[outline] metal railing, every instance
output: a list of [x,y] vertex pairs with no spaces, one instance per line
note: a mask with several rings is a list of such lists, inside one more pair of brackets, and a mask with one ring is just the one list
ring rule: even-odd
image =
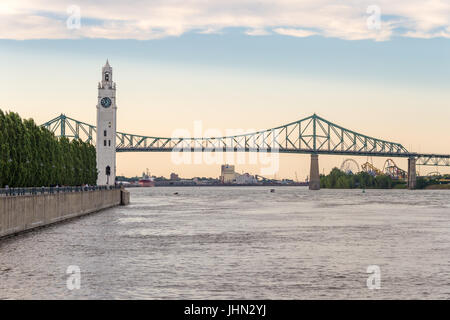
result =
[[77,192],[86,192],[100,190],[106,190],[121,189],[121,185],[115,185],[113,186],[72,186],[66,187],[68,186],[56,187],[40,187],[18,188],[0,188],[0,196],[18,196],[27,195],[50,194],[66,193]]

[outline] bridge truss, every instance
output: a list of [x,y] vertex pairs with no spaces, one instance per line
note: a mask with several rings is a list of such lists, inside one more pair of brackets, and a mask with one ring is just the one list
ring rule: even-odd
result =
[[[270,129],[237,135],[218,137],[161,137],[145,136],[116,132],[116,152],[162,152],[181,151],[204,152],[265,152],[331,154],[363,156],[408,157],[416,157],[419,165],[450,166],[450,155],[421,155],[409,152],[401,144],[387,141],[367,136],[342,127],[315,114],[303,119],[284,125]],[[80,121],[73,119],[62,114],[42,125],[57,136],[63,136],[72,139],[78,139],[95,145],[96,127]]]
[[429,155],[418,155],[417,164],[416,162],[417,165],[432,166],[450,166],[450,155],[435,155],[431,154]]

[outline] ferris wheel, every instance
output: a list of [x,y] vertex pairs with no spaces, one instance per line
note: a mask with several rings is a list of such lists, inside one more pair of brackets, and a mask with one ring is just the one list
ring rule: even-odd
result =
[[340,170],[348,174],[355,174],[361,172],[359,164],[353,159],[349,158],[344,160],[341,165]]

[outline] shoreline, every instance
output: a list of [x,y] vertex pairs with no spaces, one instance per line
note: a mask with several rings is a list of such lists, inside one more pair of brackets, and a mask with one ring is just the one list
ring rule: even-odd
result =
[[122,186],[125,188],[133,188],[131,189],[140,188],[149,188],[170,187],[265,187],[269,186],[276,187],[276,186],[283,187],[308,187],[308,184],[288,184],[284,185],[280,184],[231,184],[209,185],[191,185],[187,184],[183,185],[175,185],[171,184],[173,185],[158,185],[146,187],[136,186]]
[[437,185],[430,185],[425,187],[424,190],[450,190],[450,184],[441,184]]

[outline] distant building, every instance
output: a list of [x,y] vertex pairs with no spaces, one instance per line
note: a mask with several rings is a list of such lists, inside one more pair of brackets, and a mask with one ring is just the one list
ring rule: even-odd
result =
[[234,165],[230,165],[226,164],[221,166],[221,170],[220,181],[223,183],[232,183],[235,181],[236,175],[235,171],[235,167]]
[[197,184],[191,179],[181,179],[173,181],[171,180],[169,180],[165,179],[167,180],[163,180],[157,181],[155,182],[155,186],[193,186]]
[[170,176],[170,180],[174,181],[175,180],[179,180],[179,178],[178,174],[174,173],[171,173]]
[[194,177],[193,180],[194,181],[196,185],[216,185],[220,184],[220,180],[218,179],[202,177]]
[[131,183],[127,181],[125,181],[117,180],[116,182],[118,185],[129,186],[131,185]]
[[236,175],[236,176],[235,180],[236,184],[256,184],[257,182],[255,176],[249,174],[249,173],[245,173],[241,175],[240,174]]

